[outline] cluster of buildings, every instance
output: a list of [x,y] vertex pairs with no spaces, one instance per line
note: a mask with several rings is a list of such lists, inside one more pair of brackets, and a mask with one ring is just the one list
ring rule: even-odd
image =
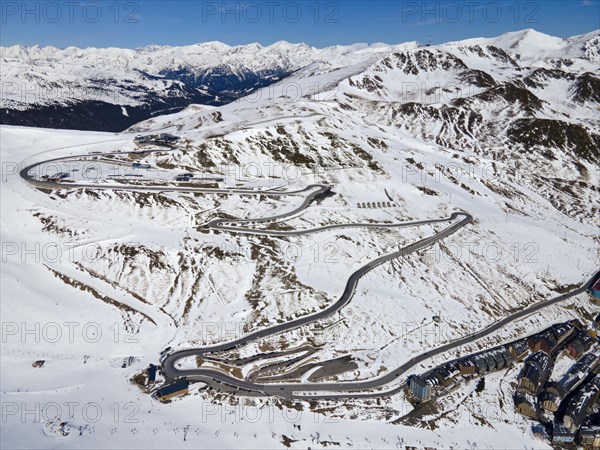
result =
[[559,381],[548,382],[545,387],[543,392],[540,396],[540,402],[543,409],[553,413],[557,412],[560,405],[567,395],[573,391],[583,383],[590,374],[600,363],[599,359],[600,357],[599,353],[591,351],[587,353],[571,366],[567,372],[563,375]]
[[527,340],[528,344],[532,351],[536,352],[540,351],[550,355],[560,348],[563,344],[576,330],[576,325],[582,326],[575,321],[570,321],[568,322],[556,324],[541,332],[531,336]]
[[[557,446],[573,446],[577,444],[585,449],[595,449],[600,448],[600,413],[593,413],[594,408],[593,405],[598,403],[600,396],[600,374],[594,374],[587,381],[582,388],[575,393],[567,402],[561,421],[561,414],[555,414],[553,423],[545,426],[551,429],[552,435],[552,443]],[[547,431],[545,438],[549,437]]]
[[[152,393],[152,397],[162,402],[165,402],[173,398],[183,396],[189,393],[189,382],[185,380],[177,380],[161,387]],[[154,364],[149,364],[146,370],[146,386],[153,387],[157,382],[157,377],[160,372],[160,367]],[[160,354],[161,356],[169,350],[170,347]]]
[[[586,448],[600,448],[600,414],[597,410],[600,399],[600,350],[595,347],[598,343],[597,331],[586,329],[577,319],[554,325],[527,338],[448,362],[423,374],[409,377],[408,382],[409,393],[417,401],[424,402],[444,393],[460,380],[480,376],[510,367],[517,362],[524,362],[517,378],[517,386],[513,397],[516,411],[541,423],[533,428],[534,433],[542,435],[556,445],[572,445],[576,443]],[[556,358],[562,354],[575,361],[558,381],[550,381]],[[600,314],[593,321],[594,329],[598,330],[600,319]]]
[[[514,397],[515,408],[520,414],[535,419],[541,420],[541,413],[557,412],[561,403],[572,390],[578,387],[588,374],[598,366],[598,354],[594,352],[587,353],[597,341],[595,335],[586,329],[577,321],[571,321],[555,325],[527,339],[528,346],[533,353],[526,359],[524,365],[517,378],[518,385]],[[559,382],[548,382],[554,365],[554,360],[562,350],[568,356],[574,359],[580,358]]]
[[537,420],[539,413],[538,398],[552,371],[556,354],[563,346],[567,339],[575,333],[575,322],[567,322],[554,325],[543,331],[527,338],[527,345],[532,353],[525,361],[524,365],[517,378],[517,388],[514,397],[514,403],[518,413]]
[[[590,350],[598,343],[597,332],[585,329],[578,320],[555,325],[529,338],[528,345],[533,352],[525,361],[524,366],[518,376],[518,384],[514,397],[516,410],[523,415],[539,421],[546,437],[551,438],[553,445],[559,446],[580,445],[586,448],[598,448],[600,444],[600,430],[598,418],[594,418],[594,406],[600,398],[600,350]],[[548,381],[552,372],[555,360],[561,353],[576,360],[558,381]]]
[[588,417],[592,411],[593,404],[597,402],[600,397],[600,374],[595,373],[573,397],[568,403],[563,420],[563,425],[572,433],[576,433],[581,426],[586,422]]
[[529,356],[525,361],[517,379],[518,384],[514,399],[516,410],[521,414],[532,418],[536,418],[538,413],[537,408],[537,397],[541,389],[549,378],[553,364],[553,360],[550,355],[542,351],[537,351]]
[[464,377],[479,375],[479,376],[509,367],[515,361],[509,350],[506,346],[500,346],[478,354],[473,355],[460,359],[455,365]]
[[162,145],[169,146],[173,144],[180,139],[178,137],[168,133],[162,133],[154,135],[139,135],[134,138],[135,144],[139,146],[152,145]]
[[499,346],[488,350],[449,362],[422,375],[414,375],[408,378],[409,391],[415,400],[422,402],[430,400],[432,396],[441,394],[447,388],[455,384],[462,378],[468,379],[476,376],[480,376],[509,367],[524,356],[525,348],[523,348],[524,341],[518,341],[507,345]]

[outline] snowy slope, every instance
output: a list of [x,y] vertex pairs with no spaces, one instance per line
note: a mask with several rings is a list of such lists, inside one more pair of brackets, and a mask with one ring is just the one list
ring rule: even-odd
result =
[[[578,285],[599,267],[598,206],[600,202],[597,148],[586,147],[600,132],[593,95],[572,97],[577,79],[588,80],[594,94],[593,44],[598,32],[564,41],[529,31],[495,38],[430,47],[416,46],[331,48],[286,78],[237,101],[219,107],[194,105],[179,112],[138,123],[125,134],[65,131],[4,126],[0,130],[4,175],[2,193],[2,321],[15,325],[4,331],[1,363],[3,400],[15,407],[2,425],[2,447],[108,448],[112,447],[251,448],[406,448],[549,448],[512,409],[512,374],[498,373],[486,379],[486,389],[480,396],[469,383],[415,428],[391,423],[414,409],[402,393],[388,399],[293,403],[278,399],[244,399],[208,390],[161,405],[130,381],[168,346],[178,349],[219,342],[323,309],[337,299],[351,273],[371,260],[439,231],[444,225],[414,226],[390,230],[340,229],[294,237],[270,237],[208,231],[201,226],[216,217],[249,218],[275,215],[298,207],[302,197],[278,198],[187,193],[81,189],[42,191],[23,184],[16,171],[25,164],[61,156],[73,157],[65,163],[40,168],[48,174],[73,169],[72,178],[101,184],[133,182],[172,185],[176,173],[194,172],[195,183],[231,187],[299,189],[318,182],[333,184],[333,195],[312,204],[305,212],[284,221],[252,225],[258,229],[305,230],[328,224],[367,222],[385,223],[442,218],[459,209],[472,213],[476,221],[433,247],[381,266],[361,279],[352,302],[331,318],[229,352],[230,360],[313,345],[316,351],[293,367],[350,356],[355,366],[323,380],[361,380],[381,375],[425,351],[475,331],[532,304]],[[576,317],[586,322],[599,311],[584,294],[512,324],[489,338],[457,349],[454,356],[531,334],[549,324]],[[71,402],[99,404],[103,414],[95,423],[78,408],[71,418],[64,406],[58,419],[21,415],[24,409]],[[174,149],[153,153],[137,153],[132,133],[166,130],[182,137]],[[436,101],[421,98],[431,83],[461,87]],[[522,120],[552,120],[557,131],[577,127],[567,140]],[[264,361],[235,366],[231,372],[249,377]],[[80,330],[97,326],[103,337],[83,336]],[[411,86],[424,82],[408,101],[402,83]],[[446,355],[424,362],[415,372],[445,361]],[[61,420],[74,427],[67,437],[58,431]],[[134,160],[152,167],[137,173],[130,168]],[[119,150],[129,153],[101,157],[92,153]],[[53,323],[62,331],[62,339],[52,342]],[[178,58],[174,49],[146,48]],[[206,52],[231,51],[212,42]],[[71,342],[66,323],[79,324]],[[37,358],[47,360],[42,370],[30,367]],[[510,129],[523,131],[517,140],[510,138]],[[552,73],[557,58],[565,67]],[[263,51],[255,45],[240,51]],[[532,135],[533,144],[518,141]],[[122,369],[123,358],[135,358]]]

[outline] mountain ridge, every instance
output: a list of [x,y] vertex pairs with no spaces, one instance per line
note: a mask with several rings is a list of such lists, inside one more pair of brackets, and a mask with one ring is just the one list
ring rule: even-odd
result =
[[[441,80],[458,60],[472,71],[457,77],[457,83],[473,78],[485,84],[504,80],[495,78],[507,76],[503,65],[510,64],[518,71],[529,65],[549,69],[568,71],[591,72],[600,59],[600,31],[596,31],[568,38],[558,38],[529,29],[490,38],[476,38],[430,46],[414,41],[399,44],[363,43],[316,48],[303,43],[276,42],[268,46],[256,43],[234,46],[215,41],[182,46],[165,46],[151,45],[135,49],[114,48],[95,48],[22,46],[0,47],[0,60],[4,68],[0,78],[4,87],[0,104],[0,123],[6,124],[104,131],[122,131],[138,122],[162,114],[179,111],[191,104],[223,105],[291,77],[294,73],[302,70],[333,71],[338,70],[347,71],[372,59],[385,60],[408,58],[413,76],[420,76],[419,66],[437,64]],[[581,88],[584,96],[592,98],[588,83]],[[420,49],[419,54],[406,53]],[[393,88],[394,79],[387,88]],[[418,61],[413,58],[427,58]]]

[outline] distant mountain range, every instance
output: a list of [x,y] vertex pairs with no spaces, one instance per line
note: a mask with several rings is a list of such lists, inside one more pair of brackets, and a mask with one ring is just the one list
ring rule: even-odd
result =
[[0,123],[41,127],[107,131],[121,131],[142,120],[159,115],[178,111],[191,104],[222,105],[276,82],[317,61],[344,67],[353,61],[376,55],[383,56],[399,46],[379,45],[368,46],[363,44],[316,49],[303,44],[280,42],[266,47],[256,44],[232,47],[218,41],[182,47],[150,46],[139,49],[98,48],[85,48],[25,47],[20,45],[0,48],[2,95],[0,106]]
[[[138,49],[26,47],[20,45],[0,48],[2,95],[0,106],[0,123],[42,127],[108,131],[121,131],[138,122],[159,115],[177,112],[191,104],[222,105],[289,77],[297,71],[340,71],[367,62],[368,69],[363,73],[349,77],[339,85],[351,96],[357,94],[369,100],[387,102],[385,107],[378,106],[384,115],[409,118],[418,115],[433,118],[447,115],[469,118],[458,127],[466,127],[465,132],[470,135],[481,120],[480,108],[483,103],[493,103],[498,114],[506,114],[512,108],[530,111],[551,108],[566,115],[588,101],[597,104],[600,96],[598,69],[600,62],[600,36],[598,31],[567,39],[553,37],[531,30],[503,34],[497,38],[481,38],[449,43],[429,48],[416,42],[394,45],[385,44],[338,46],[318,49],[302,44],[279,42],[266,47],[256,44],[232,47],[217,41],[183,47],[151,46]],[[440,109],[431,105],[442,103],[447,107]],[[514,135],[523,134],[517,129],[512,129]]]

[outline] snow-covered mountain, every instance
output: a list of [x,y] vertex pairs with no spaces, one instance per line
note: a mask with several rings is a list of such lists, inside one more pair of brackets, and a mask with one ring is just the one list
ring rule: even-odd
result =
[[192,103],[212,105],[221,105],[289,76],[293,72],[314,63],[326,63],[330,68],[345,67],[359,60],[408,46],[370,45],[359,44],[318,49],[302,44],[278,42],[267,47],[256,44],[231,47],[218,41],[181,47],[152,46],[136,49],[104,48],[85,48],[25,47],[20,45],[0,48],[2,94],[0,106],[0,123],[44,127],[120,131],[146,118],[177,111]]
[[[540,108],[543,104],[568,114],[574,101],[577,107],[588,100],[597,101],[597,69],[600,62],[600,35],[596,32],[567,39],[553,37],[531,30],[504,34],[497,38],[475,38],[429,48],[415,42],[398,45],[385,44],[340,46],[318,49],[302,44],[278,42],[266,47],[256,43],[232,47],[217,41],[181,47],[151,46],[138,49],[27,47],[22,46],[0,47],[2,93],[0,104],[0,123],[45,127],[119,131],[147,118],[178,111],[191,104],[222,105],[290,76],[296,72],[342,70],[376,59],[376,64],[342,84],[348,95],[357,95],[369,100],[387,100],[391,108],[385,115],[441,114],[429,108],[416,108],[415,104],[443,103],[448,107],[451,99],[470,97],[469,103],[494,102],[502,110],[502,97],[524,97],[525,109]],[[473,120],[477,120],[479,106],[462,104],[461,112],[448,113],[463,117],[465,108],[474,113]],[[556,91],[565,93],[564,98],[552,97]],[[530,95],[525,91],[534,89],[534,94]]]
[[600,142],[599,116],[600,94],[599,58],[600,36],[598,31],[568,39],[553,38],[530,29],[491,39],[475,39],[390,54],[363,72],[342,82],[336,98],[348,108],[367,113],[372,120],[396,126],[416,136],[456,149],[469,148],[484,154],[495,153],[500,145],[510,145],[516,151],[527,153],[538,147],[546,148],[545,155],[549,161],[556,160],[555,150],[570,151],[575,158],[598,159]]
[[[392,229],[340,228],[298,235],[284,233],[335,225],[400,223],[443,218],[457,211],[468,211],[475,220],[431,247],[382,264],[361,278],[351,301],[333,316],[229,351],[223,357],[232,376],[246,379],[270,364],[255,358],[279,352],[298,383],[305,382],[327,363],[344,357],[352,361],[321,381],[358,381],[382,376],[419,355],[476,332],[533,305],[580,286],[600,266],[599,213],[599,31],[564,40],[529,30],[429,47],[416,44],[337,47],[320,50],[280,42],[275,49],[243,46],[242,55],[289,51],[285,78],[225,105],[190,105],[175,113],[149,118],[118,134],[2,126],[0,146],[4,172],[1,207],[3,255],[1,316],[8,326],[2,348],[2,392],[9,409],[1,434],[3,446],[89,448],[128,446],[227,448],[242,446],[268,448],[408,448],[551,448],[531,433],[532,421],[516,414],[512,397],[521,363],[486,376],[483,389],[473,380],[417,411],[403,392],[377,399],[290,401],[277,398],[246,398],[195,386],[192,394],[167,404],[155,402],[134,380],[169,347],[175,350],[224,341],[324,310],[345,291],[350,274],[374,260],[441,231],[445,225],[432,223]],[[585,292],[508,324],[498,332],[422,362],[402,376],[424,372],[444,361],[529,335],[553,323],[577,318],[588,326],[600,311]],[[87,73],[93,67],[124,82],[144,70],[159,78],[162,68],[180,64],[189,50],[153,47],[138,51],[124,50],[114,69],[102,69],[98,55],[111,50],[89,50],[77,69]],[[300,190],[316,183],[331,184],[333,191],[288,218],[279,217],[301,206],[305,196],[284,197],[177,191],[176,175],[191,171],[193,187]],[[67,189],[34,189],[18,176],[21,166],[47,160],[36,175],[69,172],[71,179],[91,186]],[[23,413],[41,405],[97,402],[105,414],[93,424],[80,408],[71,416],[65,406],[52,418],[35,421]],[[255,73],[262,66],[259,58],[235,57],[234,49],[212,42],[196,61],[220,66],[223,52]],[[136,146],[135,134],[172,132],[181,139],[170,148]],[[205,225],[215,219],[252,219],[234,230],[208,230]],[[10,48],[15,61],[44,50]],[[92,325],[104,332],[98,341],[81,334]],[[560,378],[569,367],[563,362],[553,367],[553,379]],[[135,408],[135,423],[124,419],[132,402]],[[64,324],[79,324],[72,340]],[[60,341],[50,339],[56,326],[64,332]],[[114,188],[138,183],[140,191]],[[143,86],[162,91],[149,77]],[[31,367],[38,358],[46,360],[43,369]],[[129,91],[128,103],[143,102]],[[151,60],[130,56],[145,51]],[[196,359],[189,367],[212,363]],[[268,223],[251,220],[276,216]],[[61,424],[74,431],[61,434]],[[255,421],[254,408],[264,413]],[[240,231],[248,226],[256,235]]]

